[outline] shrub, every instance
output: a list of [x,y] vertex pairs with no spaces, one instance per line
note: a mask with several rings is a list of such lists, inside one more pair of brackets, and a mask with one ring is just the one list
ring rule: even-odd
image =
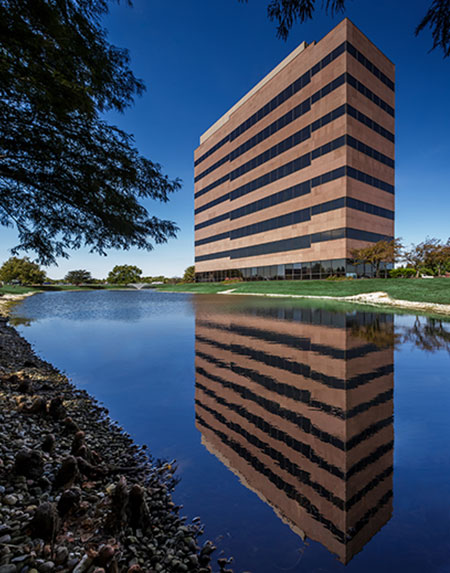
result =
[[338,281],[353,280],[352,277],[341,276],[335,275],[331,275],[327,277],[326,280],[333,281]]
[[243,280],[241,277],[238,277],[234,278],[227,278],[222,281],[222,284],[230,284],[243,282]]
[[416,270],[412,268],[406,267],[407,268],[403,268],[391,269],[389,272],[389,277],[392,278],[411,278],[415,276],[416,274]]
[[416,270],[412,268],[408,267],[404,269],[403,268],[404,274],[402,275],[406,278],[412,278],[416,276]]

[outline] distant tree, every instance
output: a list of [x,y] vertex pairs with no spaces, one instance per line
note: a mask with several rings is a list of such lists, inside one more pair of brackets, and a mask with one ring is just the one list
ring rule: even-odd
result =
[[0,268],[0,280],[6,283],[10,283],[14,281],[19,281],[22,285],[42,284],[46,278],[46,273],[40,269],[39,265],[29,260],[28,256],[24,258],[10,257]]
[[166,284],[179,284],[185,281],[180,277],[166,277],[163,282]]
[[141,276],[140,278],[140,282],[144,283],[163,282],[164,282],[165,278],[167,278],[162,275],[158,275],[160,276]]
[[33,250],[43,264],[51,263],[59,256],[67,256],[67,250],[86,246],[96,253],[105,254],[107,249],[135,247],[152,250],[152,242],[161,243],[176,235],[177,227],[173,222],[150,215],[139,200],[148,198],[166,202],[170,194],[180,188],[180,180],[170,180],[162,171],[161,166],[140,155],[131,136],[107,122],[105,112],[114,111],[123,112],[145,88],[143,83],[131,71],[128,51],[110,44],[101,19],[107,13],[110,0],[0,0],[0,225],[15,226],[19,235],[19,243],[12,252]]
[[425,266],[431,268],[436,275],[440,276],[447,267],[450,262],[450,238],[447,242],[447,244],[443,244],[439,239],[429,239],[430,247],[425,260]]
[[424,266],[424,246],[422,242],[418,244],[412,244],[410,248],[404,252],[404,256],[405,260],[409,267],[413,268],[416,272],[416,277],[420,277],[420,268]]
[[423,269],[430,270],[435,274],[440,275],[443,271],[447,269],[450,264],[450,238],[445,245],[440,239],[427,237],[425,240],[418,244],[412,244],[410,248],[405,254],[405,259],[410,266],[416,270],[416,276],[419,277]]
[[352,257],[355,262],[368,263],[374,267],[375,271],[375,276],[380,277],[381,263],[395,263],[401,256],[403,246],[400,239],[394,239],[389,241],[385,240],[382,240],[359,249],[354,249],[350,252]]
[[66,275],[64,280],[71,284],[78,285],[87,283],[92,282],[92,277],[90,271],[79,269],[81,270],[77,270],[69,271]]
[[128,284],[142,281],[141,279],[142,270],[136,266],[130,265],[116,265],[108,275],[107,282],[111,284]]
[[183,277],[183,282],[190,283],[196,282],[195,281],[195,265],[191,265],[185,269]]
[[[277,36],[282,39],[286,40],[292,27],[297,21],[304,22],[312,18],[315,8],[316,0],[270,0],[267,9],[269,20],[277,22]],[[433,0],[430,5],[425,15],[415,29],[416,36],[425,28],[429,27],[432,33],[433,41],[433,45],[432,49],[438,48],[442,49],[445,58],[450,55],[450,0]],[[322,0],[321,5],[328,12],[334,13],[345,12],[346,0]],[[246,3],[249,0],[239,0]]]

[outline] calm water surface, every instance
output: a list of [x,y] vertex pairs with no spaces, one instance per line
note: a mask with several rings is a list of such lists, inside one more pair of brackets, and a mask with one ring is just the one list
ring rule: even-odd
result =
[[174,496],[189,519],[199,514],[206,525],[205,537],[216,541],[218,554],[234,555],[233,571],[254,573],[346,571],[450,572],[450,324],[419,317],[368,312],[360,307],[344,311],[324,307],[246,297],[205,296],[137,291],[44,293],[24,300],[15,314],[31,321],[19,328],[40,355],[67,373],[78,386],[89,391],[109,408],[111,414],[140,444],[147,443],[155,458],[177,459],[180,481]]

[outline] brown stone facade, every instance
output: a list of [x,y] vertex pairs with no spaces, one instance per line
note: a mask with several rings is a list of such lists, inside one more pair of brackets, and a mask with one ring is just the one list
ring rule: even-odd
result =
[[298,535],[320,542],[344,563],[348,563],[391,517],[393,496],[393,384],[392,317],[359,312],[347,317],[315,309],[286,309],[286,317],[280,307],[253,313],[204,312],[198,302],[196,317],[196,424],[205,447],[238,476],[242,483],[272,507],[276,514]]
[[349,20],[345,19],[318,43],[302,44],[203,135],[195,154],[195,263],[197,280],[221,280],[228,277],[259,278],[318,278],[349,273],[370,274],[370,269],[353,268],[348,261],[351,249],[394,236],[395,67]]

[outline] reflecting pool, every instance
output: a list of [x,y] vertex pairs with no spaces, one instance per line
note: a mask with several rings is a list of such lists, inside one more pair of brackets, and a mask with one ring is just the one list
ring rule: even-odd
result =
[[271,573],[279,571],[450,571],[450,323],[421,316],[386,314],[367,307],[343,306],[248,297],[193,295],[139,291],[50,292],[27,298],[15,311],[21,332],[34,345],[38,354],[66,372],[76,385],[89,391],[109,408],[111,414],[138,443],[146,443],[155,458],[177,459],[179,482],[174,497],[190,520],[199,514],[205,525],[205,537],[215,541],[218,555],[234,555],[234,572]]

